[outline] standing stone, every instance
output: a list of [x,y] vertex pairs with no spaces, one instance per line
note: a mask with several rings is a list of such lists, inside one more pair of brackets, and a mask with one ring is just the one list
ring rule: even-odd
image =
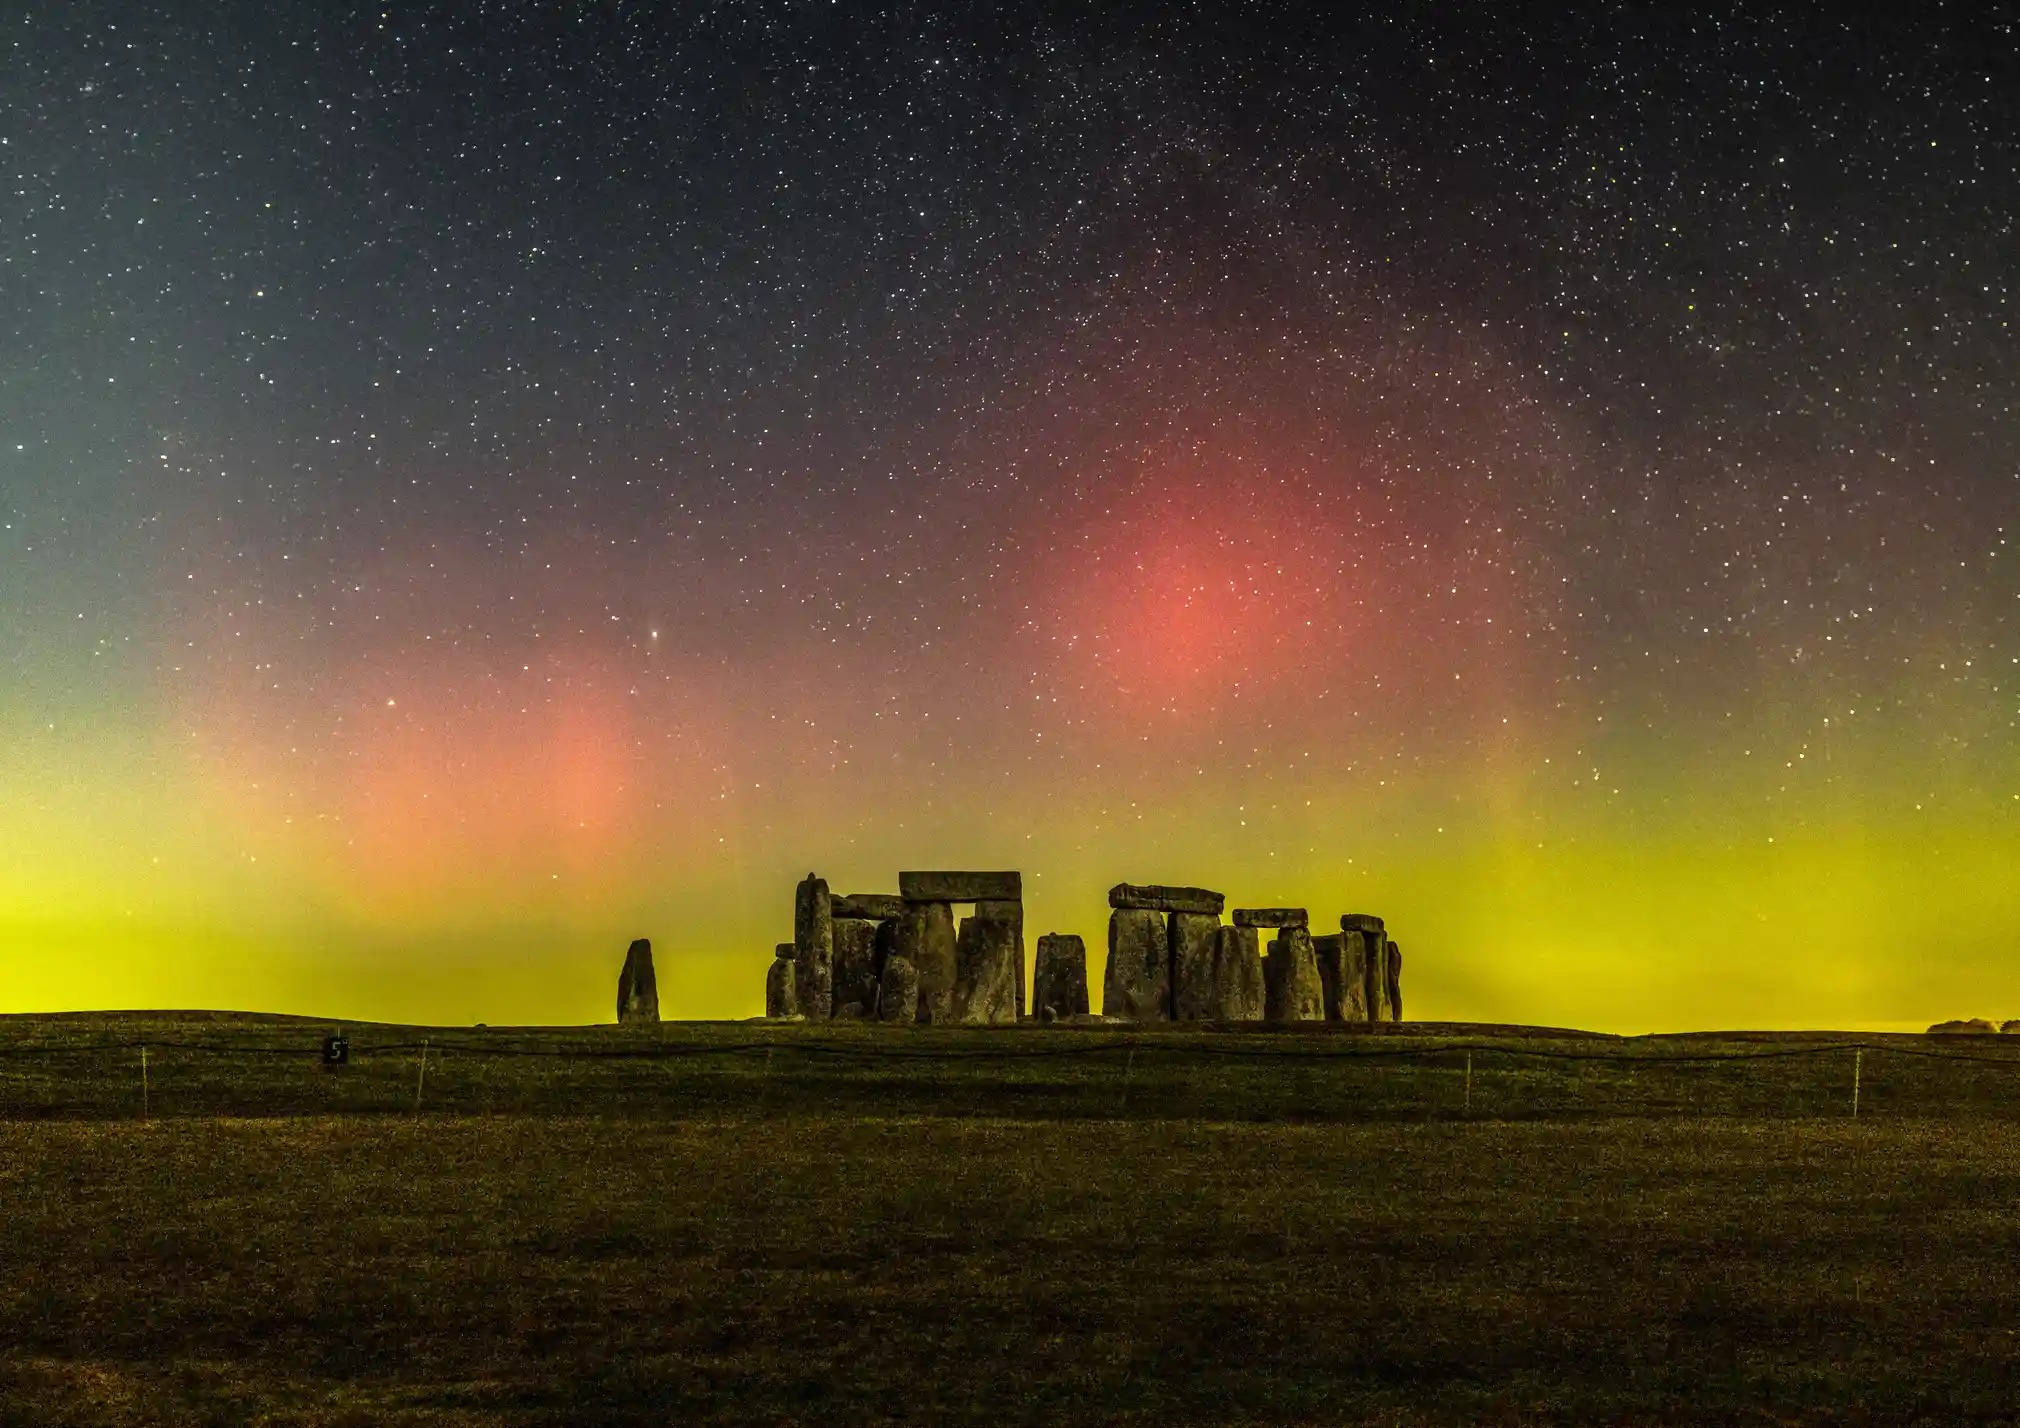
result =
[[1387,941],[1386,980],[1390,1021],[1399,1022],[1403,1020],[1401,982],[1401,970],[1402,956],[1399,943]]
[[905,1025],[918,1021],[918,976],[914,965],[902,955],[893,955],[886,960],[881,974],[878,1016],[881,1021]]
[[832,967],[832,1006],[834,1015],[843,1016],[845,1007],[856,1006],[859,1010],[853,1015],[874,1017],[880,1002],[875,947],[878,923],[856,918],[833,918],[832,923],[833,962]]
[[832,1014],[833,928],[830,894],[826,881],[810,873],[797,887],[795,911],[795,937],[796,993],[799,1010],[811,1021],[827,1021]]
[[797,1006],[794,943],[778,944],[776,958],[768,970],[766,982],[766,1017],[771,1018],[786,1018],[798,1015]]
[[1033,1014],[1041,1020],[1062,1020],[1072,1016],[1084,1016],[1090,1011],[1084,941],[1077,935],[1045,934],[1039,938],[1036,949],[1035,978],[1032,999]]
[[1020,1020],[1025,1014],[1026,965],[1023,932],[1023,909],[1021,900],[982,900],[975,904],[977,918],[991,918],[1011,924],[1015,930],[1013,977],[1014,978],[1016,1015]]
[[1317,936],[1313,938],[1314,951],[1319,973],[1325,1018],[1329,1022],[1345,1020],[1341,987],[1342,983],[1345,933]]
[[1171,1017],[1178,1021],[1213,1020],[1219,1016],[1214,957],[1220,923],[1219,916],[1183,911],[1170,913],[1167,920],[1171,985]]
[[1214,947],[1214,966],[1216,993],[1215,1018],[1230,1021],[1260,1021],[1265,1013],[1264,965],[1259,950],[1259,938],[1255,930],[1230,925],[1217,928]]
[[1389,1001],[1388,960],[1388,944],[1385,931],[1363,933],[1367,948],[1367,974],[1366,978],[1368,1018],[1370,1023],[1378,1023],[1392,1020]]
[[1321,1020],[1325,1017],[1319,970],[1308,928],[1287,925],[1272,942],[1265,972],[1266,996],[1265,1018],[1276,1023]]
[[1109,949],[1104,981],[1103,1015],[1139,1022],[1168,1020],[1170,1004],[1169,951],[1164,913],[1146,909],[1119,909],[1112,912],[1109,925]]
[[977,915],[960,921],[957,943],[953,1021],[966,1025],[1014,1024],[1018,1018],[1014,983],[1017,926],[1008,920]]
[[956,935],[950,903],[945,902],[908,902],[904,919],[899,924],[895,952],[913,965],[917,976],[916,1010],[918,1022],[943,1025],[951,1020],[956,968]]
[[660,1017],[650,940],[641,938],[630,943],[620,976],[617,1001],[617,1019],[620,1024],[658,1024]]
[[1339,1003],[1342,1021],[1364,1025],[1369,1022],[1368,993],[1370,983],[1368,934],[1358,929],[1341,933],[1341,946]]

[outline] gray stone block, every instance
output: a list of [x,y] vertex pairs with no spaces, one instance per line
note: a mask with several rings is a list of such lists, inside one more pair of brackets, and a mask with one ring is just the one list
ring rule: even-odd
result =
[[1254,928],[1309,928],[1309,915],[1305,908],[1244,908],[1233,910],[1232,919],[1235,925]]
[[1216,996],[1215,1019],[1231,1021],[1260,1021],[1265,1011],[1264,964],[1260,953],[1258,935],[1254,929],[1222,925],[1216,931],[1214,953]]
[[811,1021],[826,1021],[832,1013],[832,974],[833,936],[830,892],[825,881],[810,873],[797,887],[795,907],[795,936],[796,994],[799,1011]]
[[1218,915],[1180,911],[1168,913],[1167,922],[1171,987],[1171,1017],[1178,1021],[1216,1020],[1219,1011],[1214,961],[1216,941],[1220,923]]
[[650,940],[641,938],[633,941],[629,946],[619,980],[617,1000],[617,1019],[620,1024],[656,1024],[661,1021]]
[[1017,1015],[1014,979],[1016,960],[1016,927],[1006,919],[977,916],[961,919],[957,938],[955,990],[953,1000],[953,1021],[965,1025],[1016,1024]]
[[831,915],[836,918],[855,918],[879,921],[902,917],[905,905],[904,899],[896,895],[874,894],[831,895]]
[[1021,901],[1021,873],[1014,871],[983,872],[963,871],[912,871],[899,873],[900,895],[906,902],[975,902],[1001,900]]
[[1168,1021],[1170,1013],[1169,952],[1164,914],[1150,909],[1120,909],[1112,912],[1109,924],[1109,950],[1104,979],[1103,1015],[1139,1022]]
[[1109,900],[1112,909],[1143,910],[1210,915],[1219,918],[1226,900],[1223,894],[1199,888],[1156,885],[1132,885],[1124,883],[1110,889]]
[[1058,1020],[1086,1014],[1090,1009],[1084,941],[1077,935],[1045,934],[1039,938],[1036,949],[1035,977],[1031,1005],[1040,1020]]

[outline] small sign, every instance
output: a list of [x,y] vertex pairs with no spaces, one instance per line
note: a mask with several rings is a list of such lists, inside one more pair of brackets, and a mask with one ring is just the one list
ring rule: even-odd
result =
[[324,1038],[322,1045],[322,1063],[325,1068],[347,1067],[349,1058],[349,1045],[347,1037],[339,1033]]

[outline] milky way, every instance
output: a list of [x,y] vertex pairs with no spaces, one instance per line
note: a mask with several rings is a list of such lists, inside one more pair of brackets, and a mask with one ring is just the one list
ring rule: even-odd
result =
[[1461,5],[1327,19],[1233,10],[562,6],[34,5],[0,23],[0,1008],[202,1004],[451,1021],[602,1017],[628,939],[652,936],[670,1013],[752,1015],[799,876],[879,891],[905,866],[1022,867],[1033,926],[1099,936],[1111,882],[1203,883],[1246,903],[1380,912],[1411,952],[1412,1014],[1600,1025],[1885,1025],[2020,1011],[2020,462],[2016,30],[1937,5],[1888,22],[1773,6],[1668,15]]

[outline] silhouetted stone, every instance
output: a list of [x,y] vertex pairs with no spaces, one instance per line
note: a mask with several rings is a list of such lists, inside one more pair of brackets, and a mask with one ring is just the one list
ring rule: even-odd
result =
[[913,965],[917,975],[916,1012],[919,1022],[944,1025],[952,1019],[956,964],[956,935],[951,906],[945,902],[917,902],[908,904],[905,917],[899,922],[896,943],[897,953]]
[[1056,1020],[1085,1014],[1090,1010],[1084,941],[1077,935],[1045,934],[1037,942],[1032,1008],[1040,1020]]
[[1313,936],[1314,954],[1320,978],[1322,1003],[1327,1021],[1345,1021],[1343,1000],[1341,994],[1344,933]]
[[1279,929],[1291,927],[1309,928],[1308,910],[1300,908],[1247,908],[1233,910],[1232,919],[1236,926]]
[[958,871],[912,871],[899,873],[900,894],[906,902],[944,902],[1021,901],[1021,874],[1016,871],[984,872]]
[[1386,934],[1381,932],[1362,933],[1367,949],[1366,993],[1368,1005],[1368,1020],[1372,1023],[1392,1021],[1387,970],[1388,947]]
[[1015,1008],[1017,1017],[1021,1020],[1025,1013],[1026,964],[1023,931],[1023,906],[1020,900],[992,900],[976,901],[976,916],[1008,923],[1015,929],[1015,936],[1012,974],[1015,991]]
[[1008,920],[978,915],[960,920],[957,942],[953,1019],[959,1024],[974,1025],[1015,1024],[1017,1016],[1014,980],[1017,926]]
[[833,918],[832,923],[832,1001],[837,1017],[846,1004],[858,1004],[864,1014],[873,1014],[878,1002],[878,971],[876,963],[876,941],[878,922],[854,918]]
[[835,918],[854,918],[880,921],[902,917],[905,905],[904,899],[896,895],[874,894],[848,894],[844,895],[831,895],[831,915]]
[[1934,1024],[1928,1028],[1929,1034],[1999,1034],[2000,1028],[1990,1021],[1981,1017],[1967,1020],[1953,1020]]
[[630,943],[620,976],[617,999],[617,1018],[620,1024],[658,1024],[660,1017],[650,940],[641,938]]
[[831,899],[827,883],[811,873],[796,889],[795,924],[796,995],[799,1010],[811,1021],[827,1020],[832,1014],[832,979],[833,937]]
[[1109,925],[1109,950],[1104,980],[1103,1014],[1140,1022],[1164,1021],[1169,1018],[1170,996],[1169,954],[1164,913],[1146,909],[1120,909],[1112,912]]
[[[1348,930],[1340,934],[1340,981],[1338,992],[1339,1021],[1364,1025],[1369,1022],[1368,997],[1371,975],[1367,934],[1359,930]],[[1330,1008],[1327,1019],[1332,1019]]]
[[2000,1031],[2005,1034],[2020,1034],[2020,1019],[2011,1019],[2003,1022],[2000,1027]]
[[1171,1017],[1179,1021],[1215,1020],[1219,1013],[1214,961],[1215,947],[1220,923],[1218,915],[1179,911],[1169,913],[1167,921],[1171,986]]
[[1386,944],[1386,976],[1388,1013],[1390,1021],[1399,1022],[1403,1020],[1401,983],[1402,956],[1399,943],[1389,940]]
[[1265,968],[1265,1018],[1273,1023],[1323,1020],[1324,1012],[1321,984],[1311,937],[1305,927],[1287,926],[1272,940]]
[[1346,914],[1341,919],[1341,927],[1343,931],[1382,932],[1385,926],[1383,919],[1378,916],[1366,914]]
[[1154,910],[1170,913],[1186,913],[1208,915],[1218,918],[1223,911],[1225,899],[1223,894],[1199,888],[1156,885],[1132,885],[1124,883],[1110,889],[1109,900],[1112,909],[1135,910]]
[[774,961],[768,970],[766,981],[766,1017],[776,1019],[797,1016],[796,981],[796,968],[791,956],[792,944],[784,944],[785,957]]
[[1260,953],[1258,935],[1254,929],[1221,925],[1216,930],[1214,948],[1215,1006],[1214,1019],[1232,1021],[1257,1021],[1263,1018],[1265,1010],[1264,964]]
[[893,955],[885,962],[880,983],[879,1020],[908,1026],[918,1020],[918,974],[913,964],[902,955]]

